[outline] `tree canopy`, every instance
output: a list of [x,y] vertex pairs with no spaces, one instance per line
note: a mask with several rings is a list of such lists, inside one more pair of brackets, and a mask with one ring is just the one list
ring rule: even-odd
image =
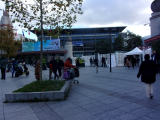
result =
[[155,50],[156,50],[156,52],[160,54],[160,40],[158,41],[156,41],[152,43],[152,49]]
[[7,11],[11,12],[12,22],[18,22],[20,27],[22,28],[26,28],[29,30],[33,29],[37,30],[37,31],[41,29],[41,24],[40,19],[41,21],[40,6],[40,1],[42,1],[43,20],[43,27],[49,31],[49,29],[53,29],[56,30],[51,33],[49,32],[50,35],[56,34],[57,29],[62,29],[65,27],[72,27],[72,26],[76,21],[77,17],[76,14],[83,14],[82,8],[81,10],[83,0],[32,0],[34,1],[28,0],[1,0],[4,1],[7,5]]
[[120,35],[116,37],[113,44],[114,51],[123,51],[124,49],[124,37],[123,39],[121,35]]
[[[106,54],[110,52],[110,44],[109,39],[105,39],[107,40],[98,40],[96,43],[96,47],[95,45],[96,51],[94,52],[102,54]],[[113,49],[111,49],[111,52],[113,52]],[[111,44],[112,48],[113,48],[113,47]]]
[[14,35],[13,28],[8,26],[4,27],[3,26],[0,30],[0,49],[4,51],[5,53],[4,55],[8,58],[15,56],[17,52],[20,48],[21,47],[21,43],[19,41],[15,41],[14,39]]
[[142,46],[142,41],[141,36],[137,35],[133,33],[129,32],[127,36],[127,40],[125,40],[125,50],[128,51],[129,51],[135,48],[135,47]]

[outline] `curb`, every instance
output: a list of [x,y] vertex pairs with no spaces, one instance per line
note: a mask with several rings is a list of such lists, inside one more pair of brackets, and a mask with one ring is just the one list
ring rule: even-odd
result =
[[65,96],[67,92],[71,86],[71,82],[70,81],[66,81],[64,85],[61,89],[60,91],[56,91],[40,92],[27,92],[13,93],[9,93],[5,94],[5,101],[12,102],[17,101],[24,100],[24,101],[37,99],[42,100],[47,100],[51,101],[56,100],[64,100]]

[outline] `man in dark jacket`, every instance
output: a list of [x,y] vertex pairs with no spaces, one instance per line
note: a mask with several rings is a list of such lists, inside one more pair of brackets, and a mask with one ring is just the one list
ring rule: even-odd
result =
[[59,77],[57,74],[58,65],[57,60],[56,62],[54,55],[53,58],[49,63],[50,64],[52,64],[52,68],[54,75],[54,80],[56,80],[56,76],[58,81]]
[[141,81],[145,83],[146,83],[146,94],[148,99],[152,99],[153,97],[153,93],[152,82],[153,84],[156,80],[156,76],[157,68],[155,62],[151,60],[149,60],[150,56],[148,55],[149,54],[145,55],[145,62],[144,60],[140,66],[139,71],[137,75],[137,77],[138,79],[141,75]]
[[102,68],[104,66],[105,68],[105,59],[106,58],[102,57]]
[[156,65],[158,62],[158,53],[157,55],[156,50],[154,50],[154,52],[151,57],[152,57],[152,60],[155,61]]
[[5,59],[1,61],[1,75],[3,76],[0,78],[5,80],[6,69],[7,63],[8,65],[7,58],[5,58]]
[[77,57],[76,62],[76,67],[79,68],[80,62],[79,64],[79,59]]

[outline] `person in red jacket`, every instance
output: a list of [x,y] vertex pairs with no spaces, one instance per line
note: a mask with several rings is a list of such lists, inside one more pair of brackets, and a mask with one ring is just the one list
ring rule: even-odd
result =
[[76,66],[72,65],[71,62],[71,58],[69,58],[65,61],[64,66],[64,68],[76,68]]

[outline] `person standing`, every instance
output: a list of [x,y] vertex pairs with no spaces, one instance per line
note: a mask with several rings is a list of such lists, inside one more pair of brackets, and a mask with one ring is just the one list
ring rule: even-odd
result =
[[56,80],[56,77],[58,81],[59,77],[57,74],[57,70],[58,66],[57,60],[56,62],[54,55],[53,58],[50,62],[49,64],[52,64],[52,68],[54,75],[54,80]]
[[79,59],[77,57],[76,62],[76,67],[79,68],[80,62],[79,64]]
[[49,62],[50,75],[51,80],[52,78],[52,74],[53,70],[52,65],[50,62],[53,58],[52,56]]
[[13,67],[12,72],[12,77],[13,79],[14,72],[18,64],[16,60],[13,59],[12,63]]
[[1,76],[2,74],[1,79],[4,79],[5,80],[6,69],[7,63],[8,65],[7,58],[5,58],[5,59],[1,61]]
[[132,60],[132,68],[134,69],[136,59],[132,56],[131,62]]
[[37,58],[36,60],[35,69],[35,76],[37,80],[40,80],[40,62]]
[[105,67],[104,61],[105,63],[105,59],[106,58],[102,57],[102,68],[104,66]]
[[92,61],[93,63],[92,58],[92,56],[90,59],[90,67],[92,67]]
[[59,77],[61,77],[61,70],[63,66],[64,68],[64,63],[60,58],[59,56],[58,58],[58,69]]
[[146,93],[148,99],[152,99],[153,97],[153,89],[152,84],[156,81],[156,77],[157,69],[155,62],[151,60],[149,60],[150,56],[148,55],[149,54],[145,55],[145,62],[144,60],[140,66],[139,71],[137,75],[137,77],[138,79],[141,75],[141,81],[145,83]]
[[106,56],[105,62],[106,68],[107,66],[107,58]]
[[152,59],[157,65],[158,63],[158,53],[157,55],[156,50],[154,50],[154,52],[151,57],[152,57]]
[[128,57],[126,61],[126,65],[127,65],[129,69],[130,67],[130,58]]
[[10,59],[9,58],[8,61],[8,71],[9,73],[12,65],[12,63]]
[[33,66],[33,62],[31,58],[30,62],[30,66]]

